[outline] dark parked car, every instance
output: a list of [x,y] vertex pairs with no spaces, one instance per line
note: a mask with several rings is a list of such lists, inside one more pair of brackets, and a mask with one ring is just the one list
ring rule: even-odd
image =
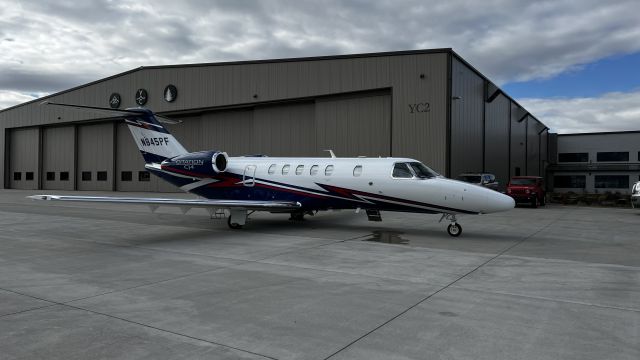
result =
[[498,186],[499,184],[496,180],[495,175],[488,173],[463,173],[458,176],[457,179],[458,180],[490,188],[494,190],[498,190]]
[[540,205],[545,206],[545,194],[543,178],[536,176],[516,176],[511,178],[511,179],[507,186],[506,194],[512,197],[517,202],[525,202],[530,203],[533,208],[537,207]]

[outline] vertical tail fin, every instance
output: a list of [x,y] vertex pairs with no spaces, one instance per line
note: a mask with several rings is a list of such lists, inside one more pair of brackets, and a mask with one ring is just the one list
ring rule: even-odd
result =
[[151,111],[146,109],[127,109],[130,113],[134,112],[137,114],[132,114],[125,117],[125,120],[138,147],[144,158],[146,163],[159,163],[170,158],[189,153],[162,124],[159,122]]

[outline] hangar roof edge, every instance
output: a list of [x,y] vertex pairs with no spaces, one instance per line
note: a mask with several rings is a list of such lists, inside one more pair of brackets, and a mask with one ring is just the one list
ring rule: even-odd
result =
[[6,108],[0,110],[1,113],[46,99],[86,87],[105,81],[142,70],[151,69],[177,68],[194,67],[257,64],[275,63],[303,61],[315,61],[339,59],[345,59],[390,56],[413,55],[443,53],[453,53],[452,48],[438,48],[434,49],[406,50],[397,51],[365,53],[321,56],[286,58],[255,60],[249,60],[222,62],[200,63],[182,64],[160,65],[142,66],[100,79],[68,89],[63,90],[52,94]]

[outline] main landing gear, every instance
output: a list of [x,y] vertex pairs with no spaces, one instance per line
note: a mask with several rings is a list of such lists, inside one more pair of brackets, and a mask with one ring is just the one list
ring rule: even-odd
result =
[[239,209],[231,209],[230,214],[227,220],[227,221],[229,228],[234,229],[240,229],[245,225],[248,214],[247,210]]
[[462,227],[457,222],[456,215],[454,214],[443,214],[439,222],[440,222],[444,219],[448,220],[451,222],[447,229],[448,234],[453,237],[459,237],[462,232]]

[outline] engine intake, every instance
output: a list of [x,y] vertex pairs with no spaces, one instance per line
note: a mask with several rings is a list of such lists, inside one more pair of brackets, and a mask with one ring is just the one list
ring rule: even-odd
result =
[[203,151],[201,152],[195,152],[182,155],[166,160],[161,163],[161,167],[166,170],[184,174],[197,176],[201,175],[203,176],[220,173],[226,171],[228,164],[228,156],[225,152],[217,151]]

